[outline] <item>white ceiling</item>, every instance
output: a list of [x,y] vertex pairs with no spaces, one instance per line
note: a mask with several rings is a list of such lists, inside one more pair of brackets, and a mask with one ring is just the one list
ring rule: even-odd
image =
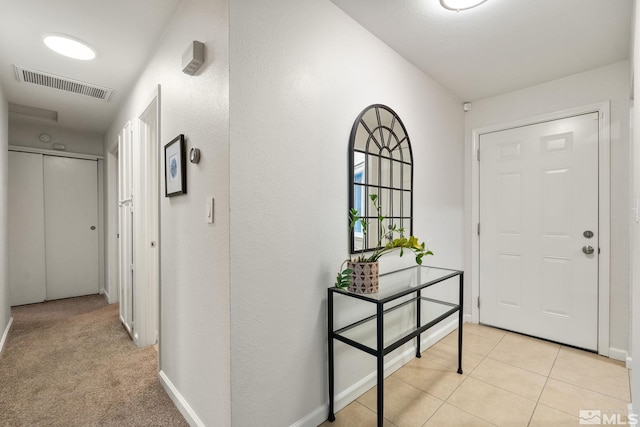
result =
[[490,0],[476,8],[459,12],[444,9],[437,0],[331,0],[339,7],[392,48],[464,101],[473,101],[577,73],[627,59],[629,54],[632,8],[632,0]]
[[[476,9],[456,13],[443,9],[437,0],[331,0],[338,6],[395,50],[463,100],[470,101],[528,86],[616,62],[628,58],[633,0],[489,0]],[[68,128],[103,133],[112,121],[119,105],[124,100],[181,0],[0,0],[0,81],[11,103],[58,111],[58,125]],[[113,89],[115,93],[108,102],[54,89],[16,81],[13,64]],[[97,50],[97,59],[87,62],[68,59],[48,50],[42,42],[42,35],[51,32],[69,34],[87,42]]]
[[[125,100],[138,75],[155,48],[157,42],[181,0],[0,0],[0,82],[10,103],[51,110],[58,112],[58,125],[66,128],[104,133],[114,118],[119,104]],[[116,91],[108,102],[60,90],[27,83],[19,83],[14,72],[14,64],[20,66],[112,89]],[[45,33],[64,33],[85,41],[97,51],[97,58],[92,61],[80,61],[67,58],[50,51],[41,41]]]

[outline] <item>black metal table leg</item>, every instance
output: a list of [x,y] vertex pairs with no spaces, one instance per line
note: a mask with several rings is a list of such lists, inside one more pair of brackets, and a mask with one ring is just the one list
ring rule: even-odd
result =
[[457,374],[463,374],[462,365],[462,350],[463,328],[463,292],[464,276],[462,272],[459,277],[459,317],[458,340],[458,367]]
[[378,427],[383,427],[384,413],[384,338],[383,305],[378,303],[377,308],[377,317],[376,321],[377,325],[377,423]]
[[328,292],[327,298],[328,316],[328,365],[329,387],[329,409],[328,420],[332,422],[335,421],[334,406],[334,351],[333,334],[334,330],[333,325],[333,293]]
[[[420,289],[417,293],[417,297],[416,318],[416,329],[419,329],[421,325],[421,293]],[[421,358],[421,344],[420,340],[421,338],[419,333],[416,338],[416,358]]]

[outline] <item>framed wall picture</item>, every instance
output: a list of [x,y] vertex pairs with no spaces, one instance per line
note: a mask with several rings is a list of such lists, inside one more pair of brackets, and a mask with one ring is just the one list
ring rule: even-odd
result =
[[165,145],[164,149],[165,165],[165,196],[169,197],[181,194],[187,193],[186,180],[186,162],[184,136],[185,135],[181,134]]

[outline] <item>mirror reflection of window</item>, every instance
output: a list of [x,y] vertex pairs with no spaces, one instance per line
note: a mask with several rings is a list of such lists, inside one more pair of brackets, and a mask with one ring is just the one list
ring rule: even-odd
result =
[[[354,173],[353,177],[354,183],[354,208],[359,212],[363,212],[363,208],[365,205],[365,196],[363,190],[365,168],[364,167],[364,157],[363,153],[355,153],[354,160]],[[362,226],[359,222],[355,224],[354,230],[355,238],[360,241],[358,247],[361,248],[363,235],[362,230]]]
[[412,235],[412,194],[413,172],[412,152],[409,138],[402,122],[395,112],[388,107],[380,104],[376,104],[368,107],[359,115],[353,126],[350,139],[350,163],[351,167],[350,198],[350,207],[355,209],[368,221],[369,226],[365,235],[360,224],[356,224],[350,237],[351,245],[351,253],[375,249],[379,244],[384,246],[385,241],[379,237],[381,233],[381,224],[378,224],[376,211],[369,198],[372,193],[376,195],[382,209],[381,214],[386,217],[384,226],[387,228],[394,225],[405,229],[405,235]]

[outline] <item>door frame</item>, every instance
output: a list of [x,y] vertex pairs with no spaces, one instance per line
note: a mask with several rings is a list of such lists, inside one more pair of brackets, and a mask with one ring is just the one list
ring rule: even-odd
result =
[[599,114],[598,177],[598,189],[599,193],[598,212],[599,244],[600,254],[598,260],[598,354],[609,357],[610,287],[610,176],[610,101],[593,104],[531,117],[505,123],[472,129],[471,160],[471,171],[472,206],[470,230],[471,235],[471,318],[474,323],[479,323],[479,310],[477,302],[479,297],[480,285],[480,240],[477,230],[480,208],[480,171],[477,156],[480,136],[487,133],[499,131],[596,112]]
[[134,341],[140,348],[157,343],[159,338],[159,296],[160,266],[159,262],[160,240],[160,213],[159,209],[160,185],[160,156],[161,152],[160,119],[160,86],[158,85],[144,104],[144,108],[135,121],[134,130],[134,163],[138,168],[134,173],[134,193],[135,197],[134,218],[134,256],[136,260],[134,270],[135,283],[134,290],[134,310],[136,321],[134,328]]

